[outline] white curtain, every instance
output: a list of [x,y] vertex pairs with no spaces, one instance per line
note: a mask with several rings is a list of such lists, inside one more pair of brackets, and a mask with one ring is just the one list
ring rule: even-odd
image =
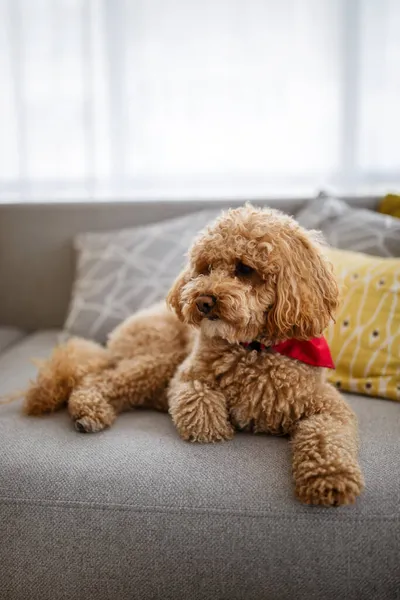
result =
[[42,195],[71,197],[135,195],[143,196],[224,195],[249,196],[278,189],[330,186],[393,186],[400,181],[400,0],[0,0],[0,191],[3,197]]

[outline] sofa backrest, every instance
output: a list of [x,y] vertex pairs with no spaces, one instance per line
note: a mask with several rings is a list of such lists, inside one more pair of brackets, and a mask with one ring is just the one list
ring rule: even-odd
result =
[[[62,327],[68,307],[74,272],[74,255],[72,241],[75,234],[87,231],[103,231],[137,226],[170,218],[207,208],[238,206],[242,201],[199,201],[100,202],[80,203],[74,202],[41,204],[37,203],[0,204],[0,326],[5,325],[20,327],[27,330]],[[258,205],[274,207],[293,214],[307,202],[305,198],[293,200],[278,199],[253,202]],[[349,203],[371,208],[376,206],[377,198],[346,199]]]

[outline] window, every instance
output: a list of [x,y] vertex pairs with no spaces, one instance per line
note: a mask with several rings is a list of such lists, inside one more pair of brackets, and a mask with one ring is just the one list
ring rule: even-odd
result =
[[400,182],[400,4],[399,0],[184,0],[0,0],[0,192],[28,196],[34,194],[91,196],[104,193],[152,196],[187,195],[250,195],[276,189],[328,186],[344,187],[377,185],[386,186]]

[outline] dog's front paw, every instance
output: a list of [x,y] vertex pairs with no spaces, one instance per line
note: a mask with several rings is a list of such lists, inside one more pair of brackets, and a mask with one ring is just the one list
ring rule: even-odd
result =
[[193,442],[206,443],[217,442],[231,439],[234,432],[232,426],[226,422],[215,422],[211,421],[207,418],[195,418],[193,423],[175,423],[182,439]]
[[170,412],[173,421],[182,439],[189,441],[205,443],[227,440],[232,438],[234,431],[228,417],[225,398],[221,392],[211,389],[199,382],[192,382],[191,384],[180,387],[179,392],[170,396]]
[[340,506],[353,504],[362,491],[364,486],[363,479],[360,470],[356,469],[351,472],[326,475],[320,475],[310,476],[306,481],[296,485],[296,494],[299,500],[307,504],[330,506]]
[[109,426],[109,424],[103,420],[95,418],[87,417],[83,417],[74,421],[74,426],[77,431],[81,433],[94,433],[99,432],[103,430]]

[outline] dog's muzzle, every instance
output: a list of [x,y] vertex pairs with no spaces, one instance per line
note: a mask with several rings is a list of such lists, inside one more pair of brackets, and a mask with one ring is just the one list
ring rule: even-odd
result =
[[195,302],[198,310],[200,314],[204,316],[211,317],[214,310],[217,302],[215,296],[209,295],[202,295],[197,298]]

